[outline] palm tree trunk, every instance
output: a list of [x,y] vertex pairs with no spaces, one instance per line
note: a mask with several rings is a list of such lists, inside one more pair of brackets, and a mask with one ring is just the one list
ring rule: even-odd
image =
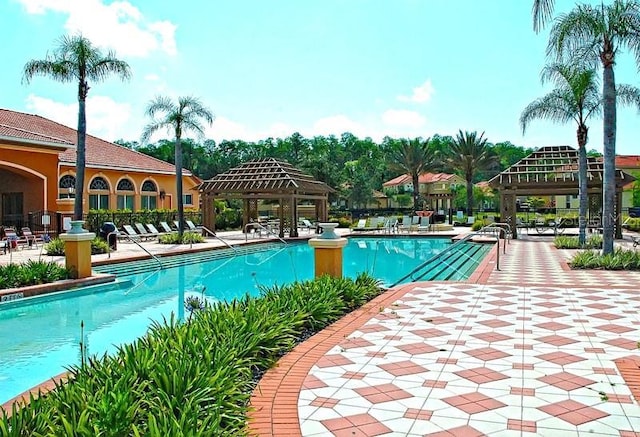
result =
[[473,183],[471,179],[467,179],[466,181],[466,185],[467,211],[467,216],[472,218],[473,214]]
[[419,175],[416,173],[412,175],[413,192],[414,206],[414,211],[417,211],[419,208]]
[[613,252],[615,214],[615,199],[616,195],[615,176],[616,123],[616,103],[615,80],[613,66],[613,62],[604,65],[603,74],[603,98],[604,102],[603,107],[604,143],[603,151],[604,155],[603,188],[603,247],[602,254],[608,254]]
[[83,204],[84,190],[86,151],[85,143],[86,137],[86,110],[85,106],[86,102],[86,86],[82,80],[79,85],[78,106],[78,119],[77,138],[76,161],[76,175],[75,188],[74,211],[74,220],[83,220]]
[[586,145],[588,132],[588,128],[583,124],[578,127],[577,136],[579,151],[578,161],[579,199],[579,245],[584,246],[586,239],[586,224],[588,203],[587,184],[587,162]]
[[178,233],[181,242],[184,231],[184,209],[183,196],[182,173],[182,151],[180,134],[176,134],[175,151],[176,182],[176,184],[178,219]]

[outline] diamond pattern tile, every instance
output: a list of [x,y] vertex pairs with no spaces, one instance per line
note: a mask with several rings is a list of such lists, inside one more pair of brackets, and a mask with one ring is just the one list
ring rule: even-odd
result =
[[466,351],[465,353],[473,357],[483,361],[490,361],[507,357],[510,355],[497,349],[489,347],[482,348]]
[[597,409],[573,400],[566,400],[539,407],[538,409],[550,415],[563,420],[573,425],[579,425],[609,416],[609,414]]
[[590,385],[595,383],[595,381],[576,375],[572,374],[568,372],[561,372],[552,375],[548,375],[537,379],[548,384],[559,388],[567,391],[571,391],[580,388],[586,387]]
[[471,392],[462,395],[458,395],[441,399],[446,403],[459,409],[470,415],[504,407],[507,405],[478,392]]
[[454,374],[462,378],[464,378],[477,384],[481,384],[485,383],[492,382],[509,378],[508,376],[502,373],[489,369],[485,367],[477,367],[479,368],[469,369],[457,372],[454,372]]
[[373,404],[388,402],[396,400],[410,398],[412,395],[393,384],[389,383],[379,385],[355,389],[356,392]]
[[[636,353],[640,333],[640,294],[628,284],[640,284],[640,272],[571,271],[566,264],[574,252],[554,249],[550,236],[534,239],[514,240],[507,247],[507,254],[501,254],[501,271],[496,271],[492,263],[480,268],[467,283],[413,283],[388,291],[358,316],[349,316],[344,332],[338,329],[323,338],[332,345],[327,349],[306,348],[301,357],[287,355],[262,381],[268,381],[299,409],[297,414],[282,409],[281,400],[273,411],[279,424],[292,418],[301,435],[326,436],[404,435],[469,436],[601,435],[638,437],[634,428],[640,418],[640,408],[614,362]],[[279,383],[269,376],[272,371],[288,371]],[[301,372],[293,363],[313,362]],[[296,378],[303,378],[299,395],[294,387]]]

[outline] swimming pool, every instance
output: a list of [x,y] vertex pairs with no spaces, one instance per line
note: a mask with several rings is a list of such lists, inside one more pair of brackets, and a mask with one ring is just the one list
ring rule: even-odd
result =
[[[117,283],[82,288],[72,291],[0,304],[0,404],[26,390],[64,371],[66,366],[80,363],[80,340],[86,345],[88,354],[93,355],[113,352],[121,344],[133,341],[145,333],[152,320],[161,320],[174,312],[180,317],[184,316],[184,299],[191,295],[201,295],[204,289],[208,300],[229,300],[247,293],[257,296],[260,287],[311,279],[314,274],[313,250],[305,243],[284,245],[270,244],[239,249],[235,256],[229,251],[212,251],[164,259],[163,264],[175,266],[159,270],[151,261],[145,269],[142,262],[101,267],[101,271],[110,270],[119,272]],[[344,252],[344,276],[353,277],[366,271],[389,285],[423,262],[451,244],[449,239],[421,238],[350,238]],[[463,265],[449,271],[453,279],[464,279],[475,267],[486,251],[480,250]],[[84,338],[81,338],[80,322],[84,322]],[[122,272],[137,272],[127,275]]]

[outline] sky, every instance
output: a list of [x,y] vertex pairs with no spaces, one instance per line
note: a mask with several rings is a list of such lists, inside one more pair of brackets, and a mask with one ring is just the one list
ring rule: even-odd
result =
[[[509,141],[518,146],[576,145],[575,124],[558,125],[544,120],[532,122],[523,136],[518,117],[527,104],[551,90],[540,83],[540,71],[548,60],[545,55],[548,30],[537,34],[532,30],[531,0],[246,0],[224,1],[198,0],[177,1],[171,0],[3,0],[0,4],[3,38],[0,98],[1,108],[36,114],[75,128],[77,124],[77,85],[37,76],[27,85],[21,80],[26,61],[46,58],[62,35],[81,33],[105,51],[111,50],[130,65],[134,76],[124,83],[115,77],[92,84],[87,102],[87,131],[106,140],[138,141],[146,123],[145,106],[156,96],[196,96],[217,118],[205,133],[205,138],[254,141],[271,137],[286,137],[297,131],[307,137],[347,132],[379,141],[385,136],[426,138],[435,135],[455,135],[459,130],[483,132],[490,143]],[[618,108],[617,153],[640,154],[637,138],[640,116],[636,108]],[[615,71],[617,82],[640,86],[640,75],[630,53],[620,53]],[[594,118],[590,125],[588,148],[602,151],[602,120]],[[556,14],[569,11],[576,2],[572,0],[556,0]],[[164,132],[156,139],[172,137]]]

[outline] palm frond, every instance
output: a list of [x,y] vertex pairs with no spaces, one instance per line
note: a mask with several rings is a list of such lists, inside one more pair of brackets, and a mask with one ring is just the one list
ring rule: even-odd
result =
[[534,32],[538,33],[545,25],[551,18],[553,13],[555,0],[534,0],[532,9],[533,23]]
[[635,106],[640,112],[640,88],[631,85],[625,84],[619,84],[616,88],[616,95],[619,102],[624,105],[629,106]]

